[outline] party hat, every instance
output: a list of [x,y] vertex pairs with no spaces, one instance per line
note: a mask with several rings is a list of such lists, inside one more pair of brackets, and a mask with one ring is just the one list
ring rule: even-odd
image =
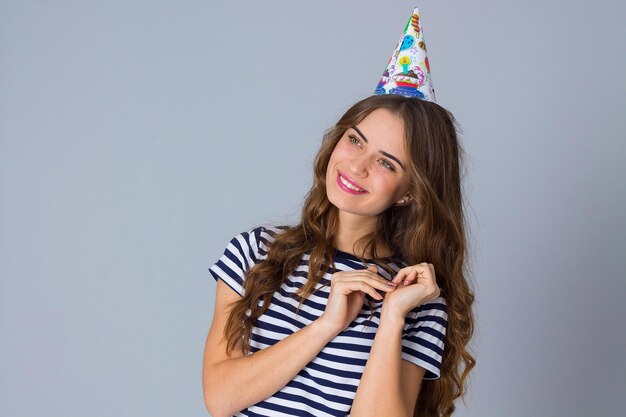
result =
[[405,28],[404,33],[391,57],[374,94],[395,94],[423,99],[435,102],[435,96],[432,84],[430,71],[419,11],[416,7]]

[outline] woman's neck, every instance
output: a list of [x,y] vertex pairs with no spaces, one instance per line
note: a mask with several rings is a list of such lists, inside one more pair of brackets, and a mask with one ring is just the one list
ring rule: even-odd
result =
[[[378,220],[376,217],[365,217],[343,212],[339,212],[338,226],[333,243],[335,248],[341,251],[369,258],[373,257],[373,253],[371,253],[371,245],[364,254],[365,246],[367,242],[357,244],[357,241],[364,236],[375,231]],[[391,250],[385,245],[378,241],[377,253],[378,257],[386,257],[392,255]]]

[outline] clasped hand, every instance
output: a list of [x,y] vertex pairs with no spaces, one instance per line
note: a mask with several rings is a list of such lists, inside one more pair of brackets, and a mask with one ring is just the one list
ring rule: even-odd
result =
[[[395,315],[403,319],[409,311],[427,301],[439,296],[440,290],[437,284],[433,265],[428,263],[422,263],[401,269],[390,282],[377,274],[377,268],[372,266],[362,270],[336,272],[331,278],[330,292],[327,304],[321,319],[340,331],[344,330],[357,316],[363,306],[366,294],[370,295],[375,300],[383,300],[383,314]],[[380,292],[387,293],[384,297]]]

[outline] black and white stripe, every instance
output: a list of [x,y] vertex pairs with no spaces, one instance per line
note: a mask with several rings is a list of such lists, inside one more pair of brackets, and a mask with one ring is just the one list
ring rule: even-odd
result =
[[[240,412],[235,416],[344,416],[348,415],[380,321],[382,302],[371,300],[372,309],[366,306],[348,328],[325,346],[312,361],[299,372],[286,386],[269,398]],[[252,353],[272,345],[309,324],[321,316],[327,302],[332,271],[328,270],[312,295],[298,309],[299,301],[292,296],[306,281],[308,269],[308,255],[304,255],[299,265],[273,296],[270,307],[253,328],[250,344]],[[402,358],[426,369],[425,379],[435,379],[439,378],[447,321],[446,301],[440,297],[416,308],[407,315],[403,331]],[[243,284],[246,272],[255,264],[266,259],[269,245],[282,228],[258,227],[233,238],[226,248],[223,256],[208,269],[215,280],[220,279],[240,295],[243,295]],[[368,267],[353,255],[337,250],[334,257],[336,271],[363,269]],[[399,262],[390,262],[389,266],[394,272],[406,266]],[[392,278],[381,269],[380,274],[387,279]]]

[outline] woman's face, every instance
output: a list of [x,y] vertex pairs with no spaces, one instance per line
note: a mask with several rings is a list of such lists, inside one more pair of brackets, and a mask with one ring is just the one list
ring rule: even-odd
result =
[[404,141],[404,128],[402,120],[385,109],[377,109],[364,118],[357,126],[348,129],[337,143],[330,158],[326,175],[327,197],[339,210],[361,216],[376,217],[403,198],[406,200],[410,182],[409,161]]

